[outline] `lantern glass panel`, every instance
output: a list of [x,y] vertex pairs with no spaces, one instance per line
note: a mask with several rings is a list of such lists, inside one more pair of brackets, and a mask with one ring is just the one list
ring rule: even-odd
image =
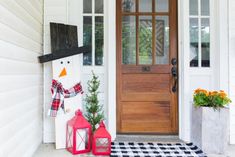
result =
[[71,148],[72,150],[73,144],[73,128],[70,126],[68,126],[67,130],[68,128],[67,133],[67,142],[66,140],[67,144],[67,148]]
[[97,147],[96,151],[99,152],[108,152],[109,144],[109,139],[107,138],[97,138],[96,141],[96,149]]
[[89,134],[89,130],[87,129],[77,129],[76,132],[76,151],[79,151],[84,150],[88,148],[88,144],[89,136],[88,138]]

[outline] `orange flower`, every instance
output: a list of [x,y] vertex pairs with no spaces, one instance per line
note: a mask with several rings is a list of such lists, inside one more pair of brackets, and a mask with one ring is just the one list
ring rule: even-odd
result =
[[208,95],[208,91],[204,89],[199,88],[195,90],[194,93],[195,94],[203,93],[207,95]]
[[200,92],[200,88],[199,88],[195,90],[194,89],[194,94],[198,94]]
[[201,92],[207,95],[208,93],[208,91],[203,89]]
[[219,93],[222,98],[228,97],[227,96],[227,94],[222,90],[221,89]]
[[219,92],[217,91],[212,91],[211,94],[213,96],[219,94]]
[[220,93],[220,95],[223,99],[224,98],[228,95],[225,93]]

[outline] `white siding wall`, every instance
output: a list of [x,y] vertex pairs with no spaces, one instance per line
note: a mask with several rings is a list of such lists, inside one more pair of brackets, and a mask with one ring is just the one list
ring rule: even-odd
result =
[[230,62],[229,60],[230,66],[230,97],[231,97],[233,102],[232,103],[230,106],[230,142],[233,144],[235,144],[235,15],[235,1],[233,0],[229,0],[229,54],[230,52],[229,56]]
[[13,157],[17,156],[24,157],[30,157],[35,151],[42,141],[42,119],[43,89],[43,66],[38,63],[37,57],[42,55],[42,46],[43,4],[43,0],[0,0],[0,88],[0,157]]
[[[63,0],[51,0],[49,1],[45,1],[44,6],[44,30],[45,28],[44,35],[44,54],[51,53],[50,40],[50,28],[49,23],[52,22],[62,23],[74,25],[78,25],[78,41],[79,46],[82,46],[83,40],[83,30],[82,4],[82,0],[69,0],[71,1]],[[51,94],[50,92],[52,76],[52,67],[51,62],[47,62],[49,63],[44,64],[44,117],[44,127],[43,134],[44,132],[43,142],[48,143],[55,142],[55,135],[54,120],[47,116],[47,112],[50,107],[51,101]],[[106,98],[105,92],[106,88],[105,79],[106,77],[104,73],[105,69],[105,66],[98,67],[90,66],[83,66],[82,69],[81,77],[84,91],[83,100],[87,91],[87,82],[91,77],[91,71],[93,70],[98,75],[101,82],[99,99],[101,103],[105,106]],[[107,112],[107,107],[104,107],[106,114]]]

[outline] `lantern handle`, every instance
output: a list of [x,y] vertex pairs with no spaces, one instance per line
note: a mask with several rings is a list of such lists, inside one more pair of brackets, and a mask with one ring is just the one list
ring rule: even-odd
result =
[[105,129],[105,125],[103,121],[100,122],[100,127],[104,127]]
[[82,114],[82,113],[80,109],[78,109],[75,113],[76,116],[81,116]]

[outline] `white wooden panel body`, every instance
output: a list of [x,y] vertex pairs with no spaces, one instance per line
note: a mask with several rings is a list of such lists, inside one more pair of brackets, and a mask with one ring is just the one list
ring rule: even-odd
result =
[[[81,73],[79,55],[75,55],[75,56],[68,57],[53,61],[52,64],[53,75],[53,79],[57,80],[62,83],[62,84],[65,89],[69,89],[70,88],[81,81]],[[66,125],[68,120],[72,118],[75,114],[75,110],[82,109],[82,97],[80,93],[76,96],[71,98],[66,98],[64,99],[64,103],[65,111],[69,111],[64,114],[62,110],[59,111],[57,116],[55,119],[55,125],[56,149],[66,148]],[[65,68],[67,72],[67,76],[59,77],[59,76],[61,72],[64,68]]]
[[[47,0],[45,1],[44,2],[44,40],[43,44],[44,50],[44,54],[48,54],[51,53],[50,34],[50,27],[49,23],[52,22],[67,23],[67,5],[66,0]],[[44,114],[43,118],[44,122],[43,133],[43,142],[46,143],[51,143],[55,142],[55,122],[53,118],[49,117],[47,112],[51,105],[51,94],[50,90],[51,86],[51,81],[53,78],[52,62],[48,62],[44,64],[44,92],[43,90],[44,96]]]

